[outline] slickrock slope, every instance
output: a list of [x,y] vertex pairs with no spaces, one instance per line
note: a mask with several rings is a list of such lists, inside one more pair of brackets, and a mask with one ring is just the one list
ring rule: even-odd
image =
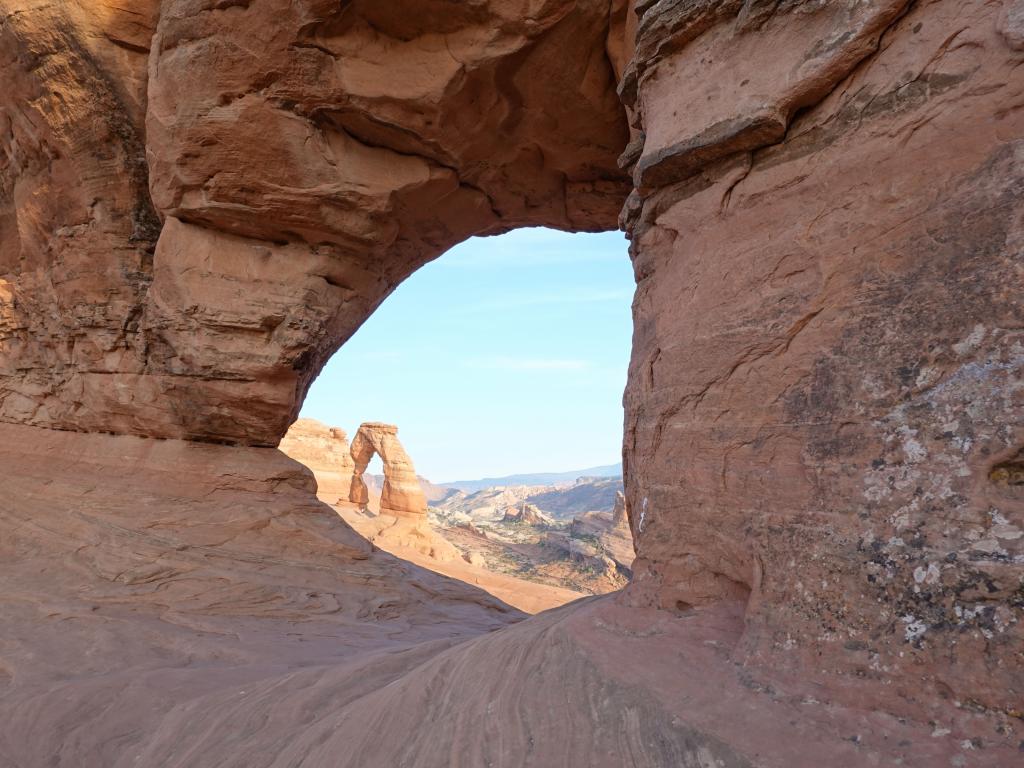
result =
[[[146,764],[183,768],[193,767],[182,755],[180,733],[189,733],[191,754],[228,768],[299,765],[336,767],[498,765],[721,768],[764,766],[875,765],[902,759],[904,765],[935,766],[965,764],[955,758],[979,753],[930,735],[933,727],[921,728],[871,709],[852,719],[811,684],[801,690],[778,691],[756,674],[735,668],[728,656],[743,628],[742,618],[723,605],[699,609],[682,619],[652,609],[628,609],[603,596],[560,608],[432,655],[422,654],[414,670],[396,675],[412,652],[367,664],[370,682],[352,682],[363,669],[353,664],[299,671],[287,677],[246,684],[244,697],[237,691],[212,692],[181,713],[177,729],[156,734],[141,755]],[[373,685],[390,674],[390,685]],[[1004,753],[1004,767],[1017,757]]]
[[[1024,684],[1024,560],[1022,262],[1024,258],[1024,5],[1018,0],[451,0],[168,0],[123,4],[0,0],[0,421],[6,422],[0,462],[2,758],[17,765],[451,765],[454,754],[500,765],[837,765],[998,766],[1019,762]],[[618,597],[571,606],[433,655],[440,647],[498,625],[509,616],[486,598],[373,552],[319,505],[278,453],[242,447],[277,445],[321,366],[404,277],[466,236],[537,223],[578,231],[611,228],[621,204],[636,276],[634,348],[625,397],[624,482],[638,554],[633,583]],[[24,425],[148,438],[27,432]],[[230,446],[187,446],[151,438],[182,438]]]
[[517,575],[500,572],[473,550],[465,556],[456,545],[450,531],[436,529],[426,521],[387,515],[369,515],[357,505],[342,503],[333,505],[338,514],[358,533],[384,551],[415,564],[482,589],[507,604],[531,614],[557,607],[586,596],[586,594],[566,587],[527,580]]
[[[522,616],[485,593],[376,551],[347,527],[329,507],[315,500],[310,472],[274,449],[247,449],[99,435],[80,435],[0,424],[0,461],[4,470],[0,509],[0,613],[0,764],[16,768],[40,766],[178,766],[281,765],[251,738],[248,727],[219,735],[219,747],[207,754],[196,745],[215,731],[194,728],[193,717],[207,718],[220,697],[247,711],[264,685],[274,688],[277,712],[313,723],[332,714],[311,688],[292,700],[287,692],[309,688],[302,682],[324,675],[355,675],[342,693],[334,692],[332,706],[386,683],[457,641],[500,627]],[[172,758],[152,758],[150,748],[187,723],[190,731]]]
[[462,558],[455,546],[432,528],[426,516],[414,517],[386,513],[376,514],[368,511],[364,506],[342,502],[334,505],[339,511],[343,510],[342,517],[361,535],[381,548],[398,556],[407,558],[424,565],[448,562]]

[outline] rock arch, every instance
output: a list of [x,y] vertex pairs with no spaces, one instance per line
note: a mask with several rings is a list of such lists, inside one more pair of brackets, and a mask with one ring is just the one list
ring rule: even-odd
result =
[[[637,279],[633,352],[625,396],[624,483],[638,554],[628,600],[645,607],[701,606],[752,593],[738,657],[745,663],[819,675],[839,686],[862,677],[880,708],[920,714],[942,697],[1008,713],[1019,699],[1024,628],[1019,600],[1023,502],[1017,486],[999,480],[1022,445],[1020,293],[1024,111],[1020,109],[1024,29],[1018,1],[688,2],[637,0],[298,0],[145,2],[146,13],[0,0],[0,292],[0,421],[58,429],[262,446],[277,445],[322,364],[406,276],[465,237],[540,224],[571,230],[614,229],[620,207]],[[991,643],[986,634],[996,615],[1006,626]]]
[[[465,238],[539,224],[577,232],[612,230],[631,184],[616,162],[630,133],[605,48],[609,27],[608,0],[507,2],[266,0],[221,5],[203,0],[149,1],[150,13],[75,14],[73,3],[9,14],[0,28],[4,75],[11,85],[0,103],[0,336],[12,339],[0,352],[0,420],[80,431],[99,431],[275,447],[296,417],[308,387],[326,361],[405,277]],[[69,280],[47,280],[48,269],[69,273]],[[127,47],[92,45],[106,37]],[[256,56],[250,41],[267,39]]]
[[364,506],[368,503],[369,497],[363,474],[375,454],[381,456],[384,478],[380,502],[380,513],[405,517],[426,518],[427,503],[412,462],[397,436],[398,426],[377,422],[368,422],[361,425],[352,441],[350,451],[353,464],[353,469],[349,501]]

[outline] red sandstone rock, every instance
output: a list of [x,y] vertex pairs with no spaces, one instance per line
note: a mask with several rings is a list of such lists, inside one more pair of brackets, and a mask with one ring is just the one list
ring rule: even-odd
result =
[[376,2],[163,0],[140,4],[138,10],[3,0],[0,52],[9,86],[0,98],[0,300],[0,420],[60,428],[275,446],[297,414],[305,391],[324,363],[404,277],[463,239],[526,224],[593,231],[611,228],[629,184],[615,162],[627,131],[604,46],[609,24],[605,0],[430,2]]
[[[0,504],[0,578],[3,621],[0,630],[0,764],[16,766],[271,765],[277,758],[254,742],[227,737],[216,750],[194,753],[196,729],[174,757],[142,757],[168,733],[224,696],[245,707],[257,703],[256,687],[275,677],[286,687],[306,685],[291,676],[332,669],[361,677],[372,689],[458,641],[507,624],[521,615],[485,593],[377,551],[314,497],[311,472],[277,451],[100,435],[85,435],[0,424],[0,465],[4,471]],[[282,687],[274,710],[294,712]]]
[[149,196],[143,127],[146,105],[148,43],[156,24],[157,2],[137,2],[128,10],[113,2],[31,3],[0,1],[0,71],[4,77],[0,100],[0,420],[74,429],[139,430],[150,407],[168,419],[166,407],[155,403],[149,387],[139,385],[139,375],[146,372],[144,342],[139,335],[140,310],[151,280],[153,249],[161,226]]
[[347,500],[351,489],[354,467],[348,440],[344,430],[326,425],[313,419],[301,418],[292,424],[279,446],[282,452],[307,467],[313,472],[317,485],[317,496],[329,503],[335,503],[341,500]]
[[[662,154],[668,180],[650,176],[631,206],[632,251],[637,277],[634,349],[626,400],[626,483],[638,553],[630,597],[640,604],[701,605],[732,598],[746,604],[746,626],[736,661],[820,680],[837,699],[871,697],[889,711],[941,719],[949,701],[972,701],[991,719],[993,743],[1024,690],[1024,627],[1018,598],[1024,553],[1024,497],[990,481],[990,472],[1024,443],[1021,338],[1022,147],[1024,95],[1020,54],[999,34],[997,9],[989,3],[952,1],[915,6],[895,17],[890,3],[857,3],[854,19],[841,4],[792,4],[747,29],[740,17],[725,16],[672,54],[641,66],[635,117],[654,143],[640,158]],[[755,85],[785,122],[786,136],[706,132],[749,102],[738,96]],[[719,91],[673,119],[668,92],[704,57]],[[806,85],[790,61],[803,44],[809,68],[840,78],[801,99],[802,113],[792,115],[785,94]],[[703,157],[722,160],[693,166],[692,145],[709,140]],[[850,58],[849,47],[863,33],[878,45],[855,47],[859,61]],[[637,46],[644,50],[644,30],[657,22],[644,16]]]
[[374,455],[379,455],[382,461],[384,478],[380,496],[379,513],[370,520],[364,515],[347,515],[347,505],[343,504],[338,507],[340,514],[367,539],[390,552],[403,556],[417,555],[427,558],[432,562],[449,562],[462,559],[458,549],[432,529],[427,517],[427,502],[411,460],[398,439],[396,426],[377,422],[368,422],[360,426],[351,444],[351,458],[354,464],[347,501],[365,513],[369,500],[368,490],[362,476]]
[[505,508],[502,519],[505,522],[519,522],[534,526],[550,524],[553,520],[534,504],[523,501],[516,504],[511,505]]
[[531,582],[515,574],[503,573],[489,566],[481,553],[473,551],[463,554],[447,536],[434,528],[427,520],[405,516],[381,515],[369,515],[361,508],[348,502],[334,505],[338,514],[357,532],[382,550],[415,564],[482,589],[507,604],[531,614],[550,609],[583,597],[583,593],[550,584]]
[[627,515],[625,497],[621,492],[616,492],[615,505],[611,514],[603,512],[588,512],[573,519],[570,531],[571,535],[590,537],[596,539],[601,548],[608,556],[603,559],[610,560],[612,570],[617,567],[627,573],[631,570],[635,556],[633,539]]
[[[2,750],[18,764],[193,765],[198,753],[219,765],[449,765],[455,755],[549,764],[902,765],[1010,765],[1017,757],[1024,635],[1020,601],[1024,499],[1012,479],[1024,441],[1020,339],[1024,101],[1021,2],[590,0],[329,2],[170,0],[121,6],[0,1],[0,421],[65,429],[272,446],[284,434],[317,370],[406,275],[464,237],[532,223],[587,230],[609,227],[625,194],[616,155],[636,186],[622,210],[637,279],[634,348],[626,394],[625,483],[637,552],[635,580],[617,602],[586,602],[434,655],[448,641],[494,626],[444,581],[408,593],[403,568],[386,566],[312,502],[311,488],[270,459],[239,449],[60,434],[5,427],[0,512],[4,613]],[[394,643],[398,627],[415,646],[380,658],[348,650]],[[173,476],[148,462],[182,456]],[[86,449],[107,457],[84,466],[70,459]]]
[[374,422],[361,424],[350,447],[354,468],[348,501],[365,506],[368,500],[367,488],[361,477],[375,453],[382,459],[384,479],[380,500],[380,513],[389,515],[413,517],[426,520],[427,503],[413,464],[397,436],[397,426]]

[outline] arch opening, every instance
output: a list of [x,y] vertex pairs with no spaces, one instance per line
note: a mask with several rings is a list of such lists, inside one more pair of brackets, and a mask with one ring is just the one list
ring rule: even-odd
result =
[[[562,589],[560,601],[624,586],[632,572],[632,534],[622,491],[623,394],[630,352],[634,279],[622,233],[577,234],[534,228],[464,242],[408,278],[326,364],[310,390],[295,430],[317,422],[350,435],[351,485],[322,486],[321,498],[335,505],[349,522],[373,539],[389,517],[402,517],[403,544],[409,543],[408,519],[419,520],[447,545],[423,546],[481,567]],[[281,447],[301,461],[288,438]],[[377,456],[383,459],[379,473],[369,468]]]

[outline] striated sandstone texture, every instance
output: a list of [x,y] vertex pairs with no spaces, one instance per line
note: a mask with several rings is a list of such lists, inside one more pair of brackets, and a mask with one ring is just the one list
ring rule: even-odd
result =
[[634,346],[626,397],[625,481],[639,553],[629,599],[679,611],[728,599],[746,604],[746,625],[735,659],[746,666],[814,678],[839,700],[873,700],[876,707],[939,721],[950,707],[967,706],[990,719],[985,744],[1018,741],[1024,674],[1024,487],[1000,479],[999,468],[1018,461],[1024,438],[1022,278],[1024,274],[1024,48],[1020,45],[1021,3],[948,0],[927,3],[867,2],[643,3],[632,60],[620,86],[638,141],[624,157],[636,187],[624,212],[637,279]]
[[369,515],[364,508],[348,503],[340,503],[333,506],[344,521],[375,546],[402,559],[482,589],[510,606],[531,614],[560,606],[586,595],[565,586],[527,580],[519,573],[503,573],[491,567],[481,553],[472,550],[465,554],[459,549],[449,531],[440,531],[424,519],[386,515]]
[[384,480],[380,498],[380,514],[426,519],[427,503],[413,464],[397,436],[397,426],[375,422],[369,422],[361,425],[353,439],[350,449],[354,467],[348,500],[352,503],[365,506],[368,501],[368,491],[362,477],[369,463],[375,454],[382,459]]
[[350,526],[369,541],[384,550],[427,567],[431,567],[433,563],[445,563],[461,559],[461,554],[456,547],[430,525],[426,516],[413,516],[388,512],[377,515],[369,514],[364,506],[342,502],[335,505],[336,510]]
[[144,129],[149,41],[156,26],[159,3],[155,0],[133,3],[131,9],[110,1],[49,3],[2,0],[0,4],[0,72],[4,78],[0,102],[0,420],[67,428],[141,431],[152,418],[168,419],[166,404],[156,402],[156,386],[146,382],[145,341],[140,336],[141,309],[152,280],[154,250],[161,223],[149,195]]
[[[17,765],[219,765],[448,765],[461,758],[507,765],[1008,766],[1019,760],[1024,663],[1024,397],[1021,278],[1024,273],[1024,5],[1018,0],[349,0],[169,0],[131,4],[0,0],[0,344],[1,498],[3,757]],[[435,576],[430,586],[347,531],[276,452],[26,429],[38,427],[261,446],[278,443],[321,365],[407,274],[467,236],[537,223],[573,230],[612,228],[620,206],[636,275],[634,348],[625,397],[624,482],[638,559],[624,595],[577,604],[441,652],[441,646],[505,623],[494,604]]]
[[312,471],[316,480],[318,497],[330,504],[347,499],[351,490],[355,465],[351,456],[349,442],[344,430],[326,425],[313,419],[301,418],[293,423],[279,445],[280,450]]
[[[0,425],[0,465],[4,470],[0,500],[0,602],[0,766],[154,766],[281,766],[298,749],[286,731],[262,726],[255,730],[279,742],[270,750],[245,727],[216,733],[215,719],[238,707],[251,713],[271,703],[275,716],[310,724],[333,716],[333,709],[393,680],[456,642],[503,626],[522,616],[485,593],[377,551],[345,525],[331,508],[316,500],[310,471],[277,451],[103,435],[79,435],[14,425]],[[199,744],[209,736],[219,742],[214,749]]]

